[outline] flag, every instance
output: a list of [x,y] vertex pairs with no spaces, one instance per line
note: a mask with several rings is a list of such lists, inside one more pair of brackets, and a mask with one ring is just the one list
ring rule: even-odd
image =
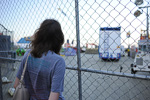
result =
[[59,12],[60,10],[61,12],[64,16],[66,16],[66,12],[65,14],[64,11],[59,8],[58,7]]
[[130,36],[130,32],[131,31],[127,32],[126,36],[127,34],[127,38],[131,37]]

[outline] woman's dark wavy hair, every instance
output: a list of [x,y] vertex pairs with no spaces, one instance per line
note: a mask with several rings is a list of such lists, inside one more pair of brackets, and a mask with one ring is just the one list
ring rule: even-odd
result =
[[50,49],[51,51],[57,53],[55,54],[59,54],[61,47],[64,42],[64,36],[60,26],[59,22],[53,19],[47,19],[43,21],[39,28],[40,29],[37,29],[34,35],[34,38],[32,42],[31,43],[31,49],[32,47],[31,54],[35,57],[40,58],[44,52],[45,55],[46,53],[47,55],[47,53]]

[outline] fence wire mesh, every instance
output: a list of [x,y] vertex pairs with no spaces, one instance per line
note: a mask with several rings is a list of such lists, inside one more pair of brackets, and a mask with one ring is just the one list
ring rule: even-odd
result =
[[[0,14],[1,12],[0,21],[0,64],[1,72],[0,72],[2,81],[0,84],[3,100],[11,100],[12,98],[8,92],[9,89],[13,87],[14,82],[16,74],[20,64],[21,59],[25,51],[29,49],[30,39],[42,21],[48,18],[52,18],[58,20],[61,24],[62,30],[64,34],[65,38],[65,42],[61,50],[61,56],[65,59],[66,65],[66,71],[64,85],[64,90],[63,94],[66,100],[149,100],[150,98],[149,91],[150,93],[150,80],[150,48],[149,25],[149,20],[150,0],[140,0],[144,3],[141,5],[136,3],[138,0],[56,0],[4,0],[0,2]],[[9,82],[5,82],[4,78],[7,78]],[[77,52],[78,49],[81,52]]]

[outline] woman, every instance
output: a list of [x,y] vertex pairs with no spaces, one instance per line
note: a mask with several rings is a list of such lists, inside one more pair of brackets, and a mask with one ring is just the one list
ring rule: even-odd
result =
[[29,57],[27,62],[27,66],[24,78],[24,82],[29,92],[30,96],[30,100],[64,100],[64,97],[62,96],[64,79],[65,69],[65,62],[64,60],[59,54],[61,47],[64,42],[64,37],[60,24],[56,20],[50,19],[46,19],[40,26],[40,28],[35,32],[33,41],[31,43],[31,50],[28,50],[25,54],[23,58],[15,81],[14,88],[16,88],[19,83],[19,80],[21,76],[26,59],[29,52],[31,53]]

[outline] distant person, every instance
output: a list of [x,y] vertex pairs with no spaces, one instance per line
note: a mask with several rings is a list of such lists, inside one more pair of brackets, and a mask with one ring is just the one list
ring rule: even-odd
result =
[[51,19],[47,19],[43,21],[39,28],[40,29],[37,29],[34,35],[34,37],[31,43],[31,49],[27,51],[24,55],[18,71],[14,86],[15,89],[19,83],[25,62],[28,54],[31,53],[29,56],[27,63],[27,66],[24,78],[24,82],[29,92],[30,96],[30,100],[64,100],[64,98],[62,94],[63,90],[64,81],[65,69],[65,62],[64,60],[59,54],[62,44],[63,46],[64,41],[64,37],[60,24],[55,20]]

